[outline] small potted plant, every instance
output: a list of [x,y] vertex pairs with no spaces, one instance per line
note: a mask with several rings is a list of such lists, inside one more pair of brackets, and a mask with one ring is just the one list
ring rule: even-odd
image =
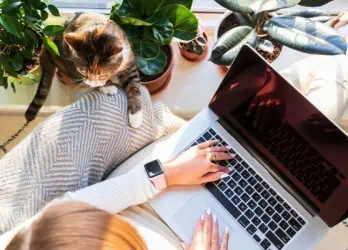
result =
[[53,5],[47,5],[46,1],[38,0],[29,2],[25,0],[17,0],[15,1],[1,1],[0,6],[0,86],[6,88],[10,85],[15,92],[15,83],[28,84],[38,83],[41,76],[39,64],[39,55],[42,43],[49,51],[55,54],[59,54],[58,48],[50,38],[61,34],[64,30],[63,26],[55,25],[45,26],[44,22],[49,16],[48,12],[55,16],[59,16],[59,10]]
[[185,42],[180,42],[178,46],[179,46],[180,52],[183,56],[189,60],[200,60],[204,59],[207,54],[208,50],[208,37],[202,26],[203,25],[199,25],[199,29],[197,37],[192,40],[193,41]]
[[[331,18],[330,14],[318,9],[294,10],[290,11],[285,9],[301,3],[304,5],[315,6],[316,1],[310,0],[285,0],[281,1],[273,0],[258,0],[252,1],[240,0],[233,1],[225,0],[215,0],[216,2],[230,10],[223,17],[216,31],[216,42],[213,49],[210,60],[214,63],[220,65],[230,65],[241,47],[247,42],[251,45],[271,63],[279,56],[284,45],[299,51],[307,53],[330,55],[345,54],[347,49],[346,41],[337,34],[333,29],[318,21],[325,21]],[[320,0],[319,3],[330,2],[327,0]]]
[[123,28],[127,35],[136,58],[136,62],[139,70],[142,83],[148,88],[151,94],[157,93],[163,89],[169,82],[174,62],[173,48],[169,45],[174,38],[180,41],[189,41],[195,38],[197,34],[198,22],[197,18],[190,10],[192,4],[192,0],[136,0],[117,0],[112,8],[110,18]]

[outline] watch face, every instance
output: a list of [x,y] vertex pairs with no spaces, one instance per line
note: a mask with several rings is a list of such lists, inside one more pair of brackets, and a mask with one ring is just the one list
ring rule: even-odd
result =
[[163,172],[163,170],[159,161],[155,160],[157,161],[148,162],[150,163],[145,164],[145,168],[147,173],[150,179],[151,178],[152,178],[162,174]]

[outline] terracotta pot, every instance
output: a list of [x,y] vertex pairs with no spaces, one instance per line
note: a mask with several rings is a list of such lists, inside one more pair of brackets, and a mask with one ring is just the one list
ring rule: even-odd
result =
[[160,92],[165,89],[168,85],[170,81],[173,67],[174,65],[174,53],[172,45],[169,45],[170,51],[171,56],[170,57],[171,59],[169,63],[169,66],[164,73],[163,73],[157,78],[153,80],[149,81],[142,81],[141,83],[145,86],[146,86],[150,93],[152,95],[156,94]]
[[183,48],[183,44],[181,43],[178,44],[180,51],[181,55],[187,59],[190,60],[202,60],[206,57],[208,50],[208,37],[206,33],[206,32],[203,31],[203,35],[207,42],[206,46],[204,48],[203,54],[199,55],[195,53],[189,52]]

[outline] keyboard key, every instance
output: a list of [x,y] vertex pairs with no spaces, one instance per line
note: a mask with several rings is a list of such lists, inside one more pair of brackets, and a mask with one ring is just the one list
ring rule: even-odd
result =
[[195,142],[190,146],[192,147],[197,145],[199,143]]
[[305,221],[300,217],[299,219],[298,217],[298,221],[301,225],[305,225]]
[[248,169],[248,170],[251,175],[255,175],[257,173],[251,168]]
[[261,222],[261,221],[258,217],[254,217],[252,220],[252,223],[256,226],[258,226]]
[[229,180],[231,181],[227,182],[228,186],[232,188],[233,189],[238,185],[236,184],[238,183],[234,182],[234,180]]
[[239,204],[238,207],[243,213],[247,208],[247,205],[246,207],[245,202],[244,204],[243,202]]
[[221,204],[234,218],[238,218],[241,214],[241,212],[227,199],[224,195],[215,185],[211,183],[207,183],[205,186],[210,193],[218,200]]
[[272,207],[268,206],[265,211],[266,211],[266,213],[270,216],[272,216],[275,212],[275,211]]
[[240,173],[244,170],[243,166],[241,164],[237,163],[235,166],[236,171]]
[[264,239],[260,244],[263,249],[268,249],[271,245],[271,243],[266,239]]
[[274,221],[271,221],[268,225],[268,226],[273,232],[276,228],[277,229],[278,226],[277,225]]
[[241,175],[245,178],[243,179],[248,179],[250,176],[249,172],[246,170],[244,170]]
[[258,205],[252,200],[250,200],[247,204],[249,208],[253,209]]
[[298,216],[298,214],[293,210],[291,210],[290,213],[293,217],[297,218]]
[[256,180],[260,181],[259,182],[263,181],[262,177],[257,174],[255,176]]
[[282,198],[278,195],[277,194],[276,199],[281,203],[283,203],[284,202]]
[[268,190],[271,194],[271,195],[276,196],[276,192],[271,188]]
[[278,204],[274,207],[275,209],[278,213],[282,213],[284,210],[283,206],[279,204]]
[[261,219],[265,224],[270,223],[268,222],[272,219],[266,214],[264,214],[261,218]]
[[259,204],[261,208],[265,209],[268,205],[266,201],[262,199],[263,200],[259,201],[259,203],[257,204]]
[[289,221],[289,223],[292,227],[294,229],[297,231],[298,231],[303,227],[293,218],[292,217]]
[[250,186],[249,186],[244,190],[250,195],[254,193],[254,189]]
[[250,200],[250,196],[248,196],[245,192],[241,197],[241,198],[244,202],[248,202]]
[[245,213],[245,214],[249,220],[250,219],[253,218],[254,214],[249,208]]
[[221,141],[223,141],[221,137],[218,135],[215,136],[216,140]]
[[197,140],[198,144],[204,143],[202,142],[205,142],[204,138],[202,137],[201,137]]
[[290,210],[292,208],[286,203],[284,203],[283,206],[284,206],[286,210]]
[[261,198],[261,197],[258,193],[254,193],[252,196],[252,197],[257,203]]
[[255,190],[257,190],[259,193],[262,192],[264,188],[262,186],[260,183],[258,183],[254,186]]
[[228,162],[224,160],[223,161],[219,161],[218,164],[221,166],[225,166],[225,168],[228,164]]
[[290,237],[294,237],[296,233],[296,231],[291,228],[290,228],[286,231],[287,233]]
[[239,182],[239,185],[243,188],[244,188],[249,184],[243,179],[242,178]]
[[262,233],[266,233],[268,229],[268,228],[263,222],[258,228]]
[[257,182],[255,178],[254,177],[250,177],[247,181],[248,181],[248,183],[252,186],[256,184]]
[[212,137],[212,135],[208,132],[206,132],[203,136],[206,141],[207,139],[207,141],[211,139]]
[[285,230],[289,227],[289,224],[284,220],[282,220],[279,224],[282,229]]
[[224,192],[228,198],[230,198],[234,195],[233,191],[229,188]]
[[257,230],[257,228],[253,225],[252,224],[247,227],[247,232],[251,235],[253,235]]
[[220,182],[218,185],[219,189],[223,191],[227,189],[227,185],[223,182]]
[[208,132],[215,136],[216,134],[216,133],[213,129],[209,129],[209,131]]
[[240,162],[242,162],[243,161],[241,157],[237,154],[235,157],[235,159],[239,161]]
[[272,206],[276,205],[277,203],[276,199],[272,197],[268,199],[268,203]]
[[228,144],[224,141],[221,142],[222,146],[228,146]]
[[235,166],[237,162],[235,159],[230,159],[232,160],[228,160],[228,161],[231,166]]
[[230,175],[228,175],[222,179],[225,183],[226,182],[230,180]]
[[267,183],[263,181],[262,184],[267,190],[269,187],[269,185]]
[[256,234],[252,237],[254,238],[256,242],[260,242],[261,240],[261,238],[257,235]]
[[289,242],[290,238],[286,233],[285,235],[285,232],[279,228],[275,231],[275,233],[285,244]]
[[264,190],[261,194],[263,198],[268,199],[270,195],[270,193],[268,191]]
[[282,219],[280,215],[276,213],[272,216],[272,219],[277,223],[279,223],[281,220]]
[[282,216],[285,220],[287,220],[292,216],[286,211],[285,211],[281,214]]
[[248,226],[250,223],[250,222],[243,214],[238,220],[239,223],[244,227]]
[[276,236],[273,232],[269,231],[268,231],[266,235],[267,239],[278,249],[282,249],[284,246],[284,245]]
[[241,195],[243,193],[243,189],[241,187],[237,186],[234,190],[234,191],[237,195]]
[[240,199],[239,197],[235,195],[232,199],[231,199],[234,204],[237,205],[239,204],[241,200]]
[[262,209],[259,207],[257,207],[254,212],[259,216],[260,216],[264,213]]
[[241,177],[237,172],[233,174],[232,177],[234,180],[238,182],[241,178]]
[[249,168],[249,165],[245,162],[243,160],[242,164],[244,167],[245,168]]

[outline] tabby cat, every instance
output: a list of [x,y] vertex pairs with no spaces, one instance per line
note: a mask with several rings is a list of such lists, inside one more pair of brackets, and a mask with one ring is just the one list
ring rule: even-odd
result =
[[139,127],[142,122],[141,96],[140,95],[139,82],[140,82],[134,56],[132,52],[126,35],[119,26],[110,20],[105,15],[90,13],[79,13],[72,17],[65,25],[65,32],[61,37],[57,37],[55,41],[60,51],[60,56],[54,56],[45,49],[42,50],[40,57],[40,62],[42,69],[42,77],[36,94],[25,115],[28,122],[34,120],[37,114],[47,97],[52,84],[53,78],[57,69],[57,75],[62,83],[79,85],[84,84],[90,87],[99,89],[102,93],[109,94],[115,94],[118,90],[118,86],[124,89],[128,98],[129,120],[131,126],[135,128]]

